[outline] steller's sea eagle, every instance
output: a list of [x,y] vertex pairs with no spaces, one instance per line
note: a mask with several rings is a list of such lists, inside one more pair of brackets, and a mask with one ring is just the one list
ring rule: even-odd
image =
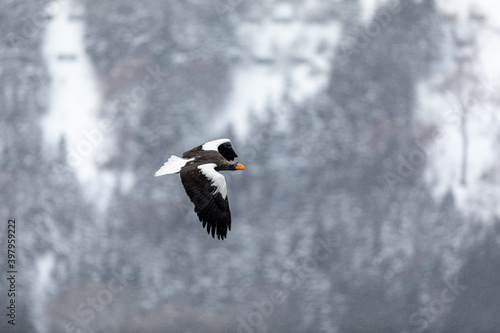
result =
[[225,239],[228,229],[231,230],[231,215],[227,195],[227,191],[225,177],[217,171],[234,170],[245,170],[244,166],[236,162],[232,162],[237,155],[233,149],[230,139],[220,139],[205,143],[186,152],[180,157],[173,155],[165,163],[155,174],[156,177],[168,174],[180,173],[182,183],[186,192],[195,206],[194,210],[197,214],[203,226],[213,238],[216,234],[218,239]]

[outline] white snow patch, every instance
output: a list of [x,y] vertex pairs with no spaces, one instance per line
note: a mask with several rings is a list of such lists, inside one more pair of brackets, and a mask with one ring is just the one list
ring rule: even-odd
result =
[[34,319],[33,321],[37,328],[37,332],[42,333],[49,332],[49,321],[48,323],[49,314],[45,313],[46,307],[46,303],[48,299],[48,295],[54,290],[55,286],[51,278],[51,274],[55,266],[55,257],[53,253],[47,253],[37,259],[36,262],[37,279],[34,283],[32,296],[34,307],[33,311]]
[[[227,116],[222,118],[228,122],[233,124],[237,135],[241,136],[245,136],[249,119],[249,115],[252,113],[262,120],[268,112],[267,107],[276,106],[283,96],[284,90],[284,79],[281,74],[268,66],[249,65],[237,67],[233,72],[232,77],[233,85],[233,91],[230,95],[226,107]],[[225,126],[228,124],[221,122],[221,126]]]
[[274,18],[278,20],[291,20],[293,17],[294,13],[294,9],[291,3],[279,3],[274,6]]
[[80,1],[72,0],[60,0],[48,4],[47,7],[53,15],[52,21],[47,25],[44,38],[43,53],[51,80],[49,110],[42,123],[45,145],[46,149],[51,152],[57,151],[57,146],[61,138],[65,139],[68,155],[68,165],[74,168],[78,179],[84,186],[91,198],[107,196],[103,191],[112,187],[114,177],[106,177],[99,172],[97,164],[100,154],[104,154],[103,143],[110,131],[103,121],[99,119],[98,113],[101,105],[101,93],[96,74],[85,48],[84,6]]
[[[497,203],[500,199],[500,157],[496,148],[499,143],[500,123],[497,110],[499,101],[496,93],[500,85],[500,64],[497,60],[500,44],[499,33],[494,26],[500,19],[500,3],[486,0],[476,1],[469,0],[458,3],[451,1],[438,2],[438,7],[445,15],[455,17],[450,28],[455,32],[455,36],[465,41],[462,46],[453,46],[454,40],[449,40],[445,56],[449,58],[433,77],[421,83],[418,88],[418,120],[421,124],[435,126],[440,134],[426,150],[427,162],[424,176],[438,201],[449,191],[453,193],[457,207],[467,216],[488,221],[500,216],[500,208]],[[463,57],[469,57],[470,64],[457,71],[457,52]],[[466,105],[467,113],[465,119],[466,143],[464,144],[461,125],[463,109],[462,105]],[[463,180],[462,162],[464,157],[464,146],[466,150],[466,172]],[[443,91],[443,82],[447,82]],[[482,20],[476,20],[482,16]]]
[[389,9],[391,11],[397,8],[399,8],[403,5],[403,0],[360,0],[360,8],[361,12],[360,19],[363,24],[368,25],[374,17],[378,9],[383,6],[387,6]]
[[370,21],[373,17],[376,11],[379,0],[361,0],[360,2],[360,6],[361,12],[360,19],[366,24],[370,22]]
[[242,62],[233,68],[232,75],[232,89],[226,102],[224,116],[218,118],[214,125],[221,131],[229,124],[233,125],[238,136],[245,137],[247,133],[250,114],[261,120],[266,120],[269,114],[269,109],[278,109],[288,102],[301,103],[313,96],[326,87],[328,82],[333,54],[340,37],[340,23],[334,19],[325,23],[310,22],[297,17],[293,7],[289,4],[282,4],[276,8],[272,18],[266,18],[259,21],[246,22],[239,24],[237,34],[245,54]]

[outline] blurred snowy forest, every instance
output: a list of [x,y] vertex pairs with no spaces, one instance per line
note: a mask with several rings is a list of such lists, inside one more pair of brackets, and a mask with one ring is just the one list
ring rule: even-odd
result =
[[[499,92],[500,6],[494,1],[419,1],[335,0],[278,1],[216,0],[212,1],[2,0],[0,14],[0,218],[17,220],[18,281],[16,326],[9,325],[4,314],[0,324],[1,332],[494,332],[500,331],[500,137]],[[245,172],[225,173],[234,225],[224,242],[209,237],[199,222],[177,176],[152,177],[171,154],[177,155],[204,142],[223,137],[231,138]],[[1,268],[6,271],[6,227],[0,232]],[[2,306],[6,306],[7,279],[0,279]]]

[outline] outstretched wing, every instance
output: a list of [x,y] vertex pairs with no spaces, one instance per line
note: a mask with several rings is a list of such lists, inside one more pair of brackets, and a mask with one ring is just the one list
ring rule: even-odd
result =
[[225,239],[227,232],[231,227],[231,217],[227,194],[226,184],[224,176],[215,170],[216,163],[208,163],[200,165],[182,168],[180,173],[181,179],[186,192],[195,206],[194,210],[197,214],[203,226],[213,238],[216,234],[218,239]]

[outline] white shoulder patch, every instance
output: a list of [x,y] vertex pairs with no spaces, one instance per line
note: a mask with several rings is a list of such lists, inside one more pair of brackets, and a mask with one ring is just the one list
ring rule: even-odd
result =
[[224,139],[220,139],[211,141],[203,144],[201,149],[206,151],[209,150],[219,151],[218,150],[219,145],[226,142],[230,142],[230,140],[226,138]]
[[215,170],[216,164],[214,163],[210,163],[206,164],[203,164],[198,166],[204,176],[205,176],[210,180],[211,180],[213,186],[216,186],[216,191],[215,189],[214,194],[220,192],[224,200],[225,198],[226,200],[227,193],[227,189],[225,179],[225,177],[221,174]]
[[155,173],[155,177],[161,176],[167,174],[172,174],[180,172],[181,168],[185,166],[187,162],[194,160],[194,158],[188,159],[184,159],[180,157],[173,155],[171,155],[171,156],[165,164]]

